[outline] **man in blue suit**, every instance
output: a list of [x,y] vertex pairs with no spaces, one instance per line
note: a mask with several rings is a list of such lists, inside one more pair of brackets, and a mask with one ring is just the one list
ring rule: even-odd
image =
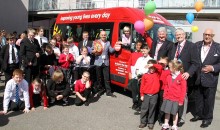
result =
[[96,70],[97,84],[100,88],[102,85],[103,87],[102,82],[104,82],[105,89],[106,91],[106,95],[112,97],[116,97],[111,91],[109,73],[109,53],[111,53],[115,52],[115,49],[111,47],[110,42],[106,40],[107,35],[105,31],[101,31],[100,33],[100,37],[99,41],[102,45],[102,53],[99,55],[96,49],[94,49],[94,44],[92,48],[93,50],[92,52],[95,56],[95,60],[94,65],[96,66]]
[[199,68],[197,72],[197,78],[196,82],[197,88],[195,92],[195,116],[189,121],[194,122],[199,120],[203,120],[201,125],[199,126],[202,128],[208,127],[211,123],[213,119],[213,113],[215,100],[215,96],[218,82],[218,78],[220,70],[220,44],[215,42],[213,39],[214,35],[214,34],[212,29],[206,29],[204,33],[203,34],[203,41],[200,41],[196,43],[198,51],[199,61]]

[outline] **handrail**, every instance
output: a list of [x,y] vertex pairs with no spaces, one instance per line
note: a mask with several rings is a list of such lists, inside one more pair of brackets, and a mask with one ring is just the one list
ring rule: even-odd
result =
[[[44,11],[63,10],[73,10],[92,9],[102,8],[117,7],[127,7],[140,8],[144,8],[146,1],[147,0],[29,0],[29,11]],[[186,0],[182,1],[178,0],[154,0],[156,3],[158,9],[177,8],[194,8],[194,3],[198,0]],[[205,8],[220,8],[220,0],[201,0],[204,2]]]

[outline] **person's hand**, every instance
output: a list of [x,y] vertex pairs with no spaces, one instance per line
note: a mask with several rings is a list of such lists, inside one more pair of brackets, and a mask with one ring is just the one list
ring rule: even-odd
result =
[[186,72],[182,74],[182,78],[186,80],[188,79],[190,75],[188,74],[190,73]]
[[148,64],[146,65],[148,69],[149,68],[153,66],[153,64]]
[[116,44],[118,45],[122,45],[123,44],[122,41],[117,41]]
[[69,55],[66,56],[66,61],[70,60],[69,59]]
[[58,100],[62,99],[63,97],[63,95],[59,95],[55,98]]
[[22,111],[25,113],[29,113],[30,111],[30,110],[26,108]]
[[213,68],[213,66],[211,65],[204,65],[206,66],[202,68],[202,72],[207,73],[214,71]]
[[87,89],[91,87],[90,82],[88,79],[85,84],[86,84],[86,87]]
[[31,66],[32,64],[32,62],[29,62],[28,65]]
[[38,59],[40,56],[40,55],[41,54],[37,53],[35,54]]
[[179,102],[179,106],[182,106],[184,104],[180,103]]
[[33,107],[30,109],[33,111],[37,110]]
[[43,107],[44,110],[47,110],[49,108],[47,107]]
[[0,115],[2,115],[7,114],[7,110],[6,112],[4,111],[0,111]]
[[85,96],[84,98],[83,96],[82,99],[85,103],[86,99]]
[[141,96],[141,101],[145,100],[144,99],[144,96]]
[[129,73],[129,80],[132,79],[132,75],[133,74]]

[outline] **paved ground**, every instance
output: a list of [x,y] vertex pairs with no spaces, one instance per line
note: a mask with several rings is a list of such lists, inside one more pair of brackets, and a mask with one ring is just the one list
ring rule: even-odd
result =
[[[27,114],[23,114],[19,112],[11,112],[6,115],[0,115],[0,130],[31,130],[29,129],[37,130],[59,130],[63,129],[68,130],[125,130],[137,130],[139,123],[139,116],[133,115],[134,111],[130,108],[131,104],[131,98],[127,95],[130,95],[121,90],[116,92],[117,98],[110,98],[103,95],[101,98],[97,99],[87,107],[83,106],[78,107],[72,104],[66,107],[60,106],[59,105],[50,107],[47,111],[40,107],[35,111]],[[220,126],[220,99],[217,99],[215,104],[214,117],[212,124],[209,128],[206,128],[206,130],[218,130]],[[188,112],[186,124],[181,127],[180,130],[200,130],[201,121],[194,123],[189,122],[189,120],[193,116]],[[154,130],[159,130],[162,128],[156,122]],[[2,103],[2,96],[3,92],[1,89],[0,94],[0,103]],[[71,101],[73,102],[75,96],[71,96]]]

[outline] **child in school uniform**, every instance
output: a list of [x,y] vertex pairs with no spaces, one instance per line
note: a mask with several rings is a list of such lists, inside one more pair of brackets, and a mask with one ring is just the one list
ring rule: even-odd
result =
[[147,123],[149,129],[153,129],[154,125],[155,117],[156,106],[157,106],[158,95],[160,88],[160,81],[159,81],[162,69],[162,65],[158,64],[157,63],[155,60],[149,60],[148,63],[147,68],[148,66],[148,72],[143,75],[142,77],[140,90],[141,100],[142,101],[141,110],[140,120],[141,122],[139,126],[140,129],[146,127]]
[[48,106],[48,100],[46,95],[46,91],[44,87],[43,86],[42,80],[38,78],[36,78],[36,80],[35,78],[29,88],[30,105],[32,111],[33,110],[34,111],[36,106],[40,106],[41,105],[41,101],[43,101],[44,110],[46,110]]
[[136,48],[135,48],[136,50],[132,53],[131,54],[128,64],[129,80],[128,87],[131,91],[132,92],[132,96],[133,102],[132,109],[135,110],[139,107],[140,103],[139,105],[140,98],[139,94],[140,92],[139,88],[138,81],[137,77],[135,73],[135,64],[138,58],[143,56],[142,51],[141,53],[141,48],[143,43],[141,41],[137,41],[136,44]]
[[76,97],[75,101],[75,105],[78,106],[82,105],[84,102],[86,107],[87,106],[89,105],[89,98],[91,91],[91,82],[89,76],[90,78],[90,73],[88,71],[84,71],[82,75],[82,78],[76,81],[75,87]]
[[73,62],[74,62],[74,58],[72,54],[70,53],[69,52],[69,48],[68,46],[64,46],[63,49],[63,53],[60,55],[59,60],[60,61],[58,61],[63,72],[66,80],[67,80],[67,82],[70,77],[70,72],[69,74],[70,70],[70,67]]
[[159,61],[158,61],[163,67],[160,78],[160,91],[158,97],[158,104],[159,102],[158,107],[158,111],[159,109],[158,114],[158,120],[160,127],[163,123],[164,119],[164,111],[163,113],[160,109],[163,102],[163,98],[164,88],[165,83],[168,75],[172,74],[171,73],[168,67],[168,62],[169,64],[168,59],[168,57],[161,57]]
[[165,121],[163,125],[162,126],[162,130],[168,130],[169,128],[169,124],[170,115],[173,115],[173,125],[171,129],[173,130],[177,130],[178,129],[177,125],[178,117],[178,108],[183,105],[185,96],[186,94],[186,88],[187,84],[185,79],[182,78],[183,69],[183,65],[181,62],[181,61],[174,60],[169,63],[169,67],[171,72],[171,75],[168,76],[164,87],[164,96],[163,94],[164,99],[161,108],[161,112],[162,110],[165,114]]

